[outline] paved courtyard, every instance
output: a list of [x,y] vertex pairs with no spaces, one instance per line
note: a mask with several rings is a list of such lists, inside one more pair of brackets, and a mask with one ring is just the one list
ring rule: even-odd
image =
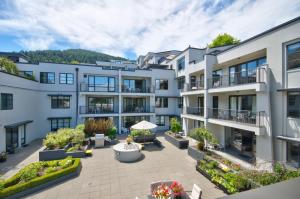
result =
[[124,199],[147,198],[149,194],[150,190],[149,186],[151,182],[162,180],[176,180],[183,184],[185,190],[190,191],[194,183],[200,186],[203,191],[203,198],[217,198],[225,195],[224,193],[202,175],[195,170],[195,166],[196,162],[187,155],[187,150],[179,150],[165,140],[164,137],[159,137],[164,147],[160,148],[153,146],[149,146],[143,151],[144,159],[134,163],[121,163],[114,159],[114,154],[112,148],[95,149],[93,152],[93,157],[82,159],[82,170],[80,176],[77,177],[27,197],[27,198],[48,199],[52,199],[61,198],[66,199],[70,198],[74,199],[78,198],[92,199],[96,198],[103,199]]

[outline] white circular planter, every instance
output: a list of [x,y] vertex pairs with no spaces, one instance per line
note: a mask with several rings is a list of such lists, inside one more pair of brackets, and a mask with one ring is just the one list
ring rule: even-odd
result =
[[125,143],[120,143],[114,146],[113,145],[113,149],[115,153],[115,158],[120,161],[123,162],[133,162],[137,160],[141,157],[142,153],[141,154],[142,145],[141,145],[137,143],[133,143],[129,144]]

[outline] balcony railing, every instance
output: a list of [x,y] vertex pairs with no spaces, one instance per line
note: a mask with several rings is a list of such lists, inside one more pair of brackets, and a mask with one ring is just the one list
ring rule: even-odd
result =
[[100,84],[102,85],[97,84],[93,84],[81,83],[80,86],[80,91],[83,92],[117,92],[117,86],[113,85],[111,86]]
[[118,113],[118,111],[114,109],[114,106],[103,107],[93,106],[80,106],[79,113],[82,114],[105,114],[114,113]]
[[234,110],[224,109],[208,108],[208,117],[210,118],[223,120],[227,120],[241,123],[252,124],[259,126],[260,126],[263,124],[263,120],[265,111],[255,112],[247,110]]
[[153,87],[137,88],[131,88],[127,87],[124,85],[122,85],[122,92],[127,93],[152,93],[154,92],[154,88]]
[[194,83],[185,83],[183,91],[184,90],[185,92],[190,91],[203,90],[204,88],[204,81],[198,81]]
[[231,86],[247,84],[254,83],[261,83],[265,81],[264,75],[265,69],[265,68],[260,67],[253,70],[244,71],[242,72],[232,73],[229,75],[223,75],[215,76],[211,78],[208,78],[208,84],[209,88],[216,88],[227,87]]
[[202,107],[184,107],[183,110],[183,114],[189,114],[199,116],[204,116],[204,108]]
[[124,108],[123,106],[123,111],[121,112],[126,113],[153,113],[154,111],[154,107],[152,106],[140,106],[142,107],[136,106],[125,106]]

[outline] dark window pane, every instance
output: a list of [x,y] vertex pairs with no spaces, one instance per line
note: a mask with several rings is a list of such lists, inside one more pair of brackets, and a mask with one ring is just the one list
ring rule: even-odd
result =
[[1,110],[12,110],[13,108],[13,94],[3,93],[1,93]]
[[294,117],[299,118],[300,116],[300,92],[290,92],[288,93],[288,97],[287,102],[288,100],[287,115],[289,117]]
[[300,66],[300,42],[298,42],[287,46],[287,67],[288,69],[299,68]]

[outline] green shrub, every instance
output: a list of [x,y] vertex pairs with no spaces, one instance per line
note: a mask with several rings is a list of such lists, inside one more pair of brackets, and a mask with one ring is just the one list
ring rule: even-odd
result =
[[202,142],[202,141],[206,140],[212,144],[218,144],[218,141],[214,134],[207,129],[205,128],[196,128],[192,130],[188,133],[188,136],[198,141],[198,142]]
[[100,119],[96,120],[92,119],[90,119],[85,122],[84,134],[85,133],[87,137],[93,136],[97,133],[101,133],[107,135],[108,131],[112,128],[114,127],[113,121],[110,119]]
[[4,190],[4,180],[2,179],[0,179],[0,192],[3,188]]
[[114,127],[110,129],[109,128],[107,135],[110,139],[115,139],[117,134],[117,129],[118,128]]
[[[78,158],[73,158],[72,160],[72,164],[69,164],[69,167],[62,169],[49,173],[44,172],[44,175],[40,176],[37,177],[25,182],[21,182],[20,180],[21,172],[19,172],[14,176],[4,181],[4,189],[0,190],[0,198],[4,198],[8,196],[12,195],[30,188],[32,188],[56,179],[63,176],[67,175],[76,171],[77,169],[81,164],[80,159]],[[53,165],[53,163],[48,163],[53,161],[46,162],[37,162],[41,165],[47,166],[48,165]],[[64,161],[62,160],[54,160],[58,162]],[[29,167],[31,164],[23,168]],[[69,157],[68,160],[70,159]]]
[[80,131],[84,132],[85,126],[84,124],[80,124],[75,127],[76,130],[80,130]]
[[152,134],[150,130],[132,130],[130,134],[132,137],[143,136],[151,135]]
[[177,133],[181,131],[182,129],[182,127],[179,121],[175,118],[171,118],[170,124],[171,130],[173,133]]

